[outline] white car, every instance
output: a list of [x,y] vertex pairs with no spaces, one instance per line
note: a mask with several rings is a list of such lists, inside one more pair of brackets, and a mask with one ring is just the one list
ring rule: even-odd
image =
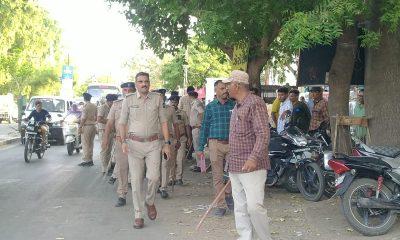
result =
[[72,99],[68,99],[58,96],[33,96],[30,100],[26,107],[22,118],[25,118],[29,116],[31,112],[35,109],[35,103],[37,100],[41,100],[43,109],[48,111],[51,116],[52,120],[49,130],[50,135],[49,136],[49,142],[55,142],[61,145],[65,144],[65,136],[66,128],[64,124],[63,120],[66,116],[73,103]]

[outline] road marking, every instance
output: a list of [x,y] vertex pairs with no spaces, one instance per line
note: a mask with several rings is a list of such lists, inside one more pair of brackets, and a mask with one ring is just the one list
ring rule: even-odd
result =
[[0,184],[6,184],[19,182],[22,180],[20,179],[0,179]]

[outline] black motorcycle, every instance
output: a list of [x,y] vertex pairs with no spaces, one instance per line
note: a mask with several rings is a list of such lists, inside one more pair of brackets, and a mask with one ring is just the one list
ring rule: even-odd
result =
[[44,122],[35,122],[33,118],[27,123],[25,131],[25,136],[24,143],[25,141],[24,158],[26,163],[29,163],[31,159],[33,153],[36,153],[38,158],[42,159],[44,155],[44,153],[47,149],[47,147],[49,147],[44,144],[44,139],[42,139],[41,130],[41,126],[46,123]]
[[280,135],[273,131],[271,131],[271,138],[269,148],[269,156],[271,164],[271,168],[268,173],[266,184],[267,186],[282,185],[288,192],[300,192],[296,183],[297,175],[297,168],[305,163],[306,153],[310,151],[310,149],[307,145],[307,140],[305,135],[296,127],[290,126],[283,131]]
[[382,235],[389,231],[396,221],[397,215],[400,211],[400,151],[389,151],[386,155],[390,155],[391,159],[366,156],[351,157],[344,155],[340,155],[333,157],[328,162],[329,166],[333,169],[336,174],[336,184],[337,191],[334,196],[341,196],[341,205],[344,215],[351,226],[363,235],[372,236]]

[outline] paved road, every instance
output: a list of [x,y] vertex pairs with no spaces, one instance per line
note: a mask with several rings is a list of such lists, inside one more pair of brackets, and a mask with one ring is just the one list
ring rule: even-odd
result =
[[[80,162],[80,155],[68,156],[65,146],[52,146],[42,160],[35,159],[27,165],[23,160],[23,149],[20,144],[0,149],[0,240],[44,240],[63,239],[80,240],[93,239],[104,240],[185,239],[235,239],[234,220],[232,214],[224,218],[208,217],[200,232],[195,232],[194,229],[205,209],[212,199],[211,176],[185,172],[185,186],[175,188],[170,199],[164,200],[157,197],[156,205],[159,211],[159,218],[155,221],[145,220],[146,227],[141,230],[132,229],[132,202],[129,195],[127,207],[115,208],[115,186],[108,184],[107,179],[100,174],[99,160],[95,162],[95,166],[90,168],[81,168],[76,165]],[[274,188],[269,190],[265,202],[269,212],[271,228],[274,239],[376,239],[392,240],[400,239],[400,223],[390,233],[380,238],[365,238],[350,228],[341,213],[336,200],[327,200],[316,203],[306,202],[297,194],[290,194],[283,190]],[[98,159],[98,148],[94,157]]]

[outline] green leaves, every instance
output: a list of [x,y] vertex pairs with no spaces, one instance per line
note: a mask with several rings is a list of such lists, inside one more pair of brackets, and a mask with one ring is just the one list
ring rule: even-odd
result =
[[54,92],[53,89],[57,90],[58,75],[54,65],[56,65],[59,59],[59,47],[60,31],[55,22],[48,15],[44,10],[37,6],[34,2],[22,0],[2,0],[0,3],[0,95],[11,91],[15,95],[22,94],[28,96],[32,94],[37,93],[46,86],[51,86],[49,93]]

